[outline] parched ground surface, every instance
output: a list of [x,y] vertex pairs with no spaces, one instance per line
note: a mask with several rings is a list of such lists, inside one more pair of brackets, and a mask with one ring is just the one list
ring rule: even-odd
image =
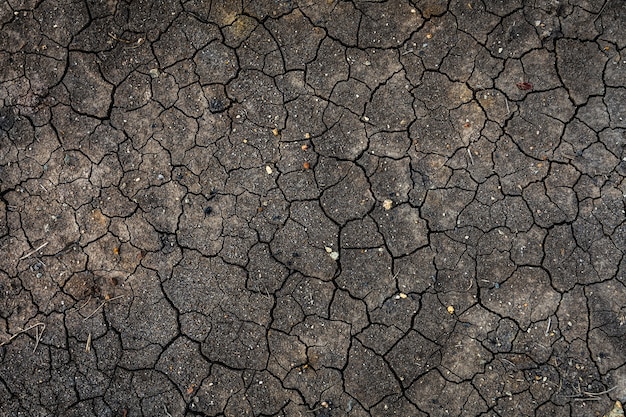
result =
[[255,0],[229,1],[34,1],[2,0],[0,12],[0,416],[600,416],[626,395],[626,151],[626,4],[619,0],[306,1]]

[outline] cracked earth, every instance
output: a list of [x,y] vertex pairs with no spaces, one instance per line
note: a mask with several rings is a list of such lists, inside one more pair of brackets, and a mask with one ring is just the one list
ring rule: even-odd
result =
[[600,416],[626,396],[626,4],[622,1],[561,0],[396,0],[382,1],[292,0],[190,1],[2,0],[0,12],[0,416]]

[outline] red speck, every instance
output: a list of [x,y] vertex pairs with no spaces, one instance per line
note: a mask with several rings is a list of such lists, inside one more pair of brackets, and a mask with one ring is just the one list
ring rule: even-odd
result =
[[521,82],[516,84],[517,88],[524,91],[531,90],[533,89],[533,85],[531,83],[527,82]]

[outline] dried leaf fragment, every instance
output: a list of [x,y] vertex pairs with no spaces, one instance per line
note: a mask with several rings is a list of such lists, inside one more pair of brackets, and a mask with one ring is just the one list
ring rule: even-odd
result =
[[451,305],[447,307],[447,310],[450,315],[454,314],[455,311],[454,306]]
[[382,205],[385,210],[390,210],[393,206],[393,201],[389,199],[385,199]]
[[602,417],[624,417],[624,411],[622,405],[620,401],[616,401],[612,409],[606,414]]

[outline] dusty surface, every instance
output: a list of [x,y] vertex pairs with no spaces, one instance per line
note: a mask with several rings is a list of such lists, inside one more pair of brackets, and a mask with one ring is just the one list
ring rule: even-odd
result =
[[0,416],[599,416],[626,396],[626,222],[626,4],[621,0],[346,1],[320,0],[164,1],[0,1]]

